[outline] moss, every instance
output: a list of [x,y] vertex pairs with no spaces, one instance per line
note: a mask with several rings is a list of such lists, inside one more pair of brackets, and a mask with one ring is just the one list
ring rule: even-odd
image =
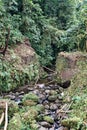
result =
[[53,124],[54,122],[53,118],[49,116],[45,116],[43,117],[44,121],[45,121],[49,123]]
[[74,117],[72,118],[65,119],[61,121],[61,124],[66,127],[73,128],[76,130],[78,130],[82,124],[82,120],[80,118]]
[[15,102],[8,99],[0,99],[0,106],[1,108],[5,108],[6,101],[8,104],[8,108],[9,116],[11,116],[12,117],[15,112],[16,114],[19,110],[18,104],[15,103]]
[[[75,119],[77,118],[77,122],[76,120],[77,126],[78,126],[80,121],[82,121],[82,125],[78,127],[81,127],[80,129],[85,130],[87,129],[85,124],[83,123],[86,122],[87,122],[87,109],[86,111],[87,107],[87,61],[86,59],[82,59],[77,62],[78,72],[71,80],[71,85],[65,92],[64,102],[69,102],[69,104],[71,104],[70,110],[72,111],[68,114],[69,118],[70,119],[66,119],[72,123],[70,124],[73,124],[73,120],[71,120],[75,118],[73,117],[77,117]],[[70,129],[73,126],[74,130],[75,129],[75,125],[73,125],[69,125]],[[77,128],[76,130],[78,130]]]
[[35,106],[37,103],[31,100],[27,100],[29,99],[25,100],[24,99],[23,104],[25,106]]
[[[22,86],[26,84],[30,83],[30,81],[35,80],[40,76],[40,72],[39,70],[40,66],[38,58],[36,54],[32,48],[30,48],[26,47],[26,45],[21,44],[16,47],[12,49],[13,48],[8,49],[8,52],[3,60],[2,59],[1,57],[0,62],[0,91],[2,91],[6,92],[14,89],[18,87],[18,86]],[[31,55],[30,53],[31,51]]]
[[20,116],[17,112],[9,122],[8,126],[8,130],[22,130],[23,127]]
[[30,124],[34,121],[38,114],[39,113],[35,110],[31,108],[32,109],[30,109],[26,112],[22,114],[22,119],[25,124],[31,123]]
[[44,106],[39,104],[38,105],[31,107],[33,109],[37,111],[38,112],[43,112],[44,110]]
[[32,93],[27,93],[29,94],[25,94],[22,101],[25,102],[27,100],[31,100],[37,102],[38,102],[39,98],[38,96]]

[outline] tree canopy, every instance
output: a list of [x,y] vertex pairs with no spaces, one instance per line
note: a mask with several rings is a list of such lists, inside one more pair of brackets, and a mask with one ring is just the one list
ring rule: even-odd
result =
[[68,0],[19,0],[0,0],[0,47],[4,46],[5,42],[5,36],[7,32],[7,28],[10,28],[10,33],[11,31],[9,45],[14,44],[18,44],[20,41],[22,44],[23,39],[27,37],[31,43],[31,46],[35,49],[37,53],[41,58],[40,57],[41,64],[48,65],[49,65],[54,61],[56,57],[58,52],[63,51],[74,51],[79,49],[82,50],[87,50],[87,0],[72,0],[74,1]]

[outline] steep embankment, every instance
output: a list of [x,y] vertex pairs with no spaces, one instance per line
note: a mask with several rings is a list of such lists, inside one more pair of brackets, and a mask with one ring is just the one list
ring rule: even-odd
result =
[[14,47],[8,48],[7,53],[6,51],[6,56],[4,57],[0,56],[0,91],[9,91],[13,89],[21,86],[27,84],[29,84],[31,80],[35,80],[39,77],[40,73],[40,68],[38,60],[38,57],[33,48],[30,48],[32,47],[24,43],[23,44],[19,44]]
[[69,104],[69,108],[68,108],[66,113],[68,113],[68,118],[67,118],[62,121],[62,125],[66,126],[75,130],[80,130],[78,129],[85,130],[87,129],[87,54],[85,53],[79,52],[71,53],[67,53],[61,52],[63,53],[60,53],[57,60],[57,65],[56,63],[58,75],[57,77],[59,81],[59,78],[61,82],[66,83],[69,79],[71,82],[71,84],[69,88],[65,91],[64,102],[65,104]]

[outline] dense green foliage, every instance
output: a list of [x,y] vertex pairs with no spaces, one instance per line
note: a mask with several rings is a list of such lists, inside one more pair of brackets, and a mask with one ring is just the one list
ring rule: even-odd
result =
[[40,59],[41,63],[45,65],[49,65],[51,64],[53,60],[55,60],[57,53],[61,51],[69,51],[81,49],[81,50],[85,50],[86,48],[86,44],[87,34],[86,30],[87,26],[87,0],[72,0],[74,1],[68,0],[20,0],[0,0],[0,45],[3,46],[4,44],[6,32],[7,28],[10,27],[11,32],[10,37],[10,44],[15,43],[22,42],[24,38],[24,37],[28,37],[31,43],[32,47],[36,50],[37,54],[41,57]]

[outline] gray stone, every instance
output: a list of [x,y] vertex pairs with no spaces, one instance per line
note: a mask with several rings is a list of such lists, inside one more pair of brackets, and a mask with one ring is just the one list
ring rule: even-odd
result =
[[50,102],[54,102],[57,98],[57,95],[51,95],[53,96],[49,96],[48,99]]
[[48,130],[48,128],[42,127],[40,127],[39,130]]
[[51,126],[48,122],[44,121],[40,123],[41,125],[42,126],[46,128],[51,128]]
[[56,110],[57,109],[57,105],[52,103],[50,105],[50,110]]

